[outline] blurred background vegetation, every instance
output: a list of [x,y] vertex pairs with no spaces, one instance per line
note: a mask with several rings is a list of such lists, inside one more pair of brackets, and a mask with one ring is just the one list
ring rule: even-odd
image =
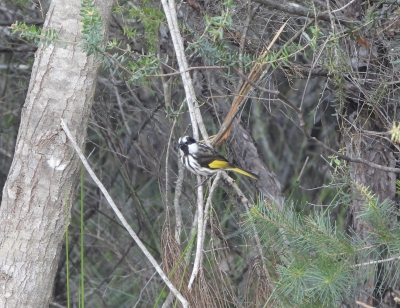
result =
[[[347,139],[358,135],[379,137],[394,161],[397,156],[397,146],[390,143],[387,132],[394,121],[398,121],[399,8],[395,1],[351,1],[351,6],[339,1],[271,2],[191,0],[177,3],[177,11],[189,67],[204,67],[191,71],[196,94],[209,136],[216,134],[225,116],[220,110],[231,104],[244,81],[232,68],[240,69],[246,76],[256,61],[264,61],[265,65],[257,84],[262,87],[279,91],[296,106],[301,106],[307,132],[331,148],[352,157]],[[168,226],[175,226],[174,216],[167,209],[173,207],[178,169],[176,142],[180,136],[191,134],[190,122],[180,75],[176,73],[177,61],[162,7],[158,1],[120,1],[115,3],[109,34],[109,41],[99,62],[103,64],[96,91],[85,150],[93,168],[127,219],[154,256],[167,268],[176,262],[190,240],[196,206],[195,177],[186,171],[180,203],[183,222],[182,235],[173,243]],[[348,214],[355,195],[350,163],[338,159],[305,137],[295,112],[270,94],[255,90],[248,94],[247,103],[236,119],[255,140],[259,153],[276,178],[292,214],[254,212],[254,222],[262,238],[281,234],[282,228],[274,228],[260,218],[258,214],[295,225],[296,213],[300,215],[297,235],[301,235],[302,216],[318,217],[315,222],[334,238],[337,231],[345,238],[333,253],[338,261],[340,252],[351,255],[353,264],[368,259],[370,254],[354,257],[363,242],[356,240],[353,249],[345,250],[347,236],[354,239]],[[304,280],[295,288],[280,289],[274,294],[269,280],[289,286],[295,279],[282,270],[288,263],[299,269],[305,264],[333,261],[316,250],[317,259],[292,250],[299,239],[286,237],[264,243],[264,257],[257,254],[249,225],[252,219],[229,188],[219,188],[214,196],[204,255],[204,276],[197,278],[204,289],[196,289],[192,301],[198,307],[270,307],[274,306],[335,307],[349,301],[357,283],[341,288],[351,276],[349,266],[344,270],[338,266],[331,271],[344,273],[335,285],[330,285],[332,293],[307,294],[308,282]],[[99,190],[89,177],[85,176],[84,185],[85,219],[85,301],[88,307],[160,307],[168,295],[159,277],[118,221]],[[0,187],[4,186],[13,155],[21,112],[28,88],[36,43],[11,32],[10,26],[16,21],[42,27],[49,1],[0,2]],[[73,208],[69,230],[71,299],[78,300],[80,262],[79,251],[79,204]],[[66,253],[63,249],[54,286],[53,307],[60,307],[66,304]],[[390,280],[369,272],[365,275],[377,276],[372,304],[383,303],[389,287],[396,288],[397,271],[389,265]],[[231,174],[252,203],[264,204],[251,181]],[[384,197],[366,182],[360,192],[363,198],[376,203],[388,197],[392,203],[398,199],[393,195]],[[232,161],[234,154],[230,145],[237,136],[233,135],[217,150]],[[397,224],[397,207],[390,203],[385,209]],[[258,59],[276,35],[277,39],[263,60]],[[314,247],[328,240],[315,237]],[[294,262],[288,261],[288,255],[302,257]],[[390,257],[398,252],[398,245],[390,249]],[[269,249],[278,243],[284,251]],[[190,268],[179,268],[183,277]],[[299,32],[292,45],[286,43]],[[332,242],[319,248],[325,251]],[[265,270],[272,276],[266,279]],[[315,13],[319,17],[310,22]]]

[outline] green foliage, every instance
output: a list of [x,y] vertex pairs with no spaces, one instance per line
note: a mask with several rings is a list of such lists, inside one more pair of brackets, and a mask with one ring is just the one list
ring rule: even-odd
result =
[[98,11],[96,10],[95,5],[93,0],[82,0],[80,14],[82,18],[81,23],[82,21],[83,26],[82,35],[82,39],[78,45],[86,52],[88,56],[92,54],[99,59],[104,54],[104,50],[101,48],[103,40],[103,29],[102,31],[103,23],[101,17]]
[[222,40],[224,37],[224,31],[229,30],[234,31],[233,25],[233,21],[231,15],[230,10],[234,8],[233,4],[233,0],[227,0],[221,5],[226,8],[222,15],[218,16],[211,16],[205,15],[205,23],[213,41]]
[[374,6],[372,6],[368,9],[367,9],[365,17],[366,24],[369,29],[374,29],[377,25],[378,19],[378,15],[377,11]]
[[[144,2],[141,7],[134,7],[129,10],[130,18],[135,19],[143,24],[145,32],[144,36],[148,47],[150,52],[153,53],[158,49],[156,48],[158,41],[158,30],[161,23],[165,21],[165,16],[163,11],[150,6]],[[132,38],[137,36],[136,30],[131,30],[128,25],[123,28],[124,33],[128,38]]]
[[39,46],[43,44],[47,47],[51,44],[59,40],[58,32],[55,30],[44,30],[33,25],[29,26],[24,23],[17,22],[11,25],[12,33],[15,34],[19,32],[21,37],[30,40],[32,40],[39,45]]
[[[81,4],[80,16],[83,17],[81,21],[83,25],[82,38],[78,45],[85,51],[88,56],[93,54],[102,64],[103,68],[120,67],[120,75],[124,72],[129,74],[129,81],[141,84],[144,84],[146,75],[152,75],[157,74],[159,67],[159,61],[154,53],[137,55],[133,61],[128,59],[132,56],[132,52],[128,43],[125,50],[121,48],[121,41],[117,42],[115,38],[106,44],[108,50],[112,50],[116,49],[119,51],[112,54],[105,53],[105,49],[102,45],[103,39],[103,22],[93,0],[83,0]],[[150,50],[155,50],[157,39],[157,31],[161,22],[165,19],[162,11],[151,7],[144,6],[142,10],[134,9],[129,10],[132,18],[138,18],[143,24],[145,28],[147,43],[151,46]],[[20,32],[21,37],[32,40],[36,43],[45,45],[46,47],[59,41],[65,42],[60,39],[56,30],[48,30],[44,31],[36,26],[28,26],[23,23],[17,22],[11,26],[13,33]],[[129,30],[129,27],[124,27],[124,34],[128,37],[132,37],[136,35],[136,30]]]
[[[189,44],[187,50],[191,51],[196,51],[200,55],[206,58],[207,62],[212,65],[235,66],[239,65],[239,52],[231,49],[228,45],[223,42],[217,43],[211,42],[204,38],[202,38],[194,44]],[[243,54],[242,62],[245,68],[250,68],[256,59],[248,53]]]
[[127,67],[130,71],[134,72],[129,80],[130,82],[141,83],[145,82],[147,76],[157,74],[159,70],[159,59],[153,54],[146,54],[148,55],[142,54],[144,55],[139,56],[136,61],[128,61]]
[[[81,4],[80,16],[82,17],[83,28],[82,33],[82,40],[78,45],[89,55],[93,54],[100,59],[104,52],[101,47],[103,39],[102,27],[103,23],[100,15],[96,8],[93,0],[83,0]],[[65,41],[59,38],[58,32],[55,30],[44,30],[33,25],[29,26],[24,23],[17,22],[11,25],[12,33],[14,34],[19,32],[21,37],[30,40],[32,40],[39,45],[44,45],[47,47],[51,44],[57,43],[59,40],[65,44]]]
[[7,3],[7,2],[13,5],[15,5],[23,9],[26,9],[30,7],[32,3],[30,2],[32,1],[24,0],[8,0],[4,1]]
[[350,299],[358,283],[365,279],[360,268],[374,267],[377,263],[363,264],[377,256],[381,260],[385,258],[397,257],[400,252],[400,224],[395,217],[399,216],[399,212],[393,203],[386,200],[382,202],[364,186],[356,185],[365,203],[357,218],[359,223],[366,226],[368,243],[355,235],[340,231],[336,225],[332,224],[329,211],[316,211],[311,215],[304,215],[295,211],[294,205],[287,205],[281,210],[274,207],[267,206],[260,201],[258,206],[253,208],[247,218],[247,233],[252,233],[251,223],[254,223],[268,254],[275,257],[271,261],[279,259],[274,271],[276,290],[273,295],[273,299],[277,307],[297,306],[302,307],[338,307],[341,302]]
[[[225,30],[229,30],[234,31],[231,18],[225,15],[229,13],[228,9],[223,15],[214,17],[205,16],[205,21],[207,26],[206,31],[207,35],[203,35],[194,42],[189,44],[187,49],[191,51],[195,51],[201,56],[205,58],[211,65],[232,66],[238,66],[240,61],[239,56],[239,51],[234,49],[224,40],[223,34]],[[321,33],[321,31],[317,28],[313,28],[312,31],[313,36],[306,46],[293,42],[290,45],[284,46],[279,51],[272,50],[267,53],[264,59],[262,59],[263,63],[270,63],[275,68],[282,64],[290,66],[290,60],[295,57],[298,53],[303,52],[303,54],[306,58],[306,50],[309,45],[313,51],[315,51],[318,39]],[[243,51],[241,62],[244,68],[251,68],[257,60],[257,57]]]
[[310,27],[309,30],[311,31],[312,35],[312,40],[311,38],[310,43],[311,49],[315,52],[317,50],[318,42],[318,38],[322,36],[323,34],[321,30],[317,26],[315,27]]

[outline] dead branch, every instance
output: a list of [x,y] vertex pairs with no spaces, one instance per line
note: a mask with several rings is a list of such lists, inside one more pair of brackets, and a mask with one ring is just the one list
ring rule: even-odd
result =
[[104,186],[95,174],[91,168],[89,164],[73,137],[72,134],[63,119],[61,119],[61,126],[68,138],[72,144],[75,150],[89,174],[93,180],[97,185],[100,189],[109,203],[111,207],[125,228],[134,240],[149,261],[154,267],[158,273],[165,283],[178,299],[182,303],[183,307],[190,307],[187,301],[175,287],[170,281],[154,258],[150,253],[134,231],[133,230],[124,217],[114,202]]

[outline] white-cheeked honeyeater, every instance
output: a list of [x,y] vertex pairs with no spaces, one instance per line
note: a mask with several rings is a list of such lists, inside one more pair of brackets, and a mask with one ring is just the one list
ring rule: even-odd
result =
[[247,176],[254,179],[259,180],[258,176],[250,172],[237,167],[229,163],[228,160],[219,154],[213,149],[189,136],[180,137],[178,146],[180,159],[182,163],[188,170],[197,175],[210,176],[218,172],[218,170],[230,170]]

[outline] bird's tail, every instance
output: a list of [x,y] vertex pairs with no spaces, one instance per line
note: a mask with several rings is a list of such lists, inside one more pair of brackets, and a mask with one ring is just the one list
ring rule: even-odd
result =
[[256,175],[252,173],[231,165],[228,161],[220,159],[216,159],[214,160],[208,164],[208,167],[212,169],[221,169],[230,170],[245,175],[254,179],[259,180],[259,177]]
[[252,173],[236,167],[235,168],[231,168],[228,170],[231,170],[235,172],[237,172],[241,174],[245,175],[254,179],[259,180],[259,177],[256,175]]

